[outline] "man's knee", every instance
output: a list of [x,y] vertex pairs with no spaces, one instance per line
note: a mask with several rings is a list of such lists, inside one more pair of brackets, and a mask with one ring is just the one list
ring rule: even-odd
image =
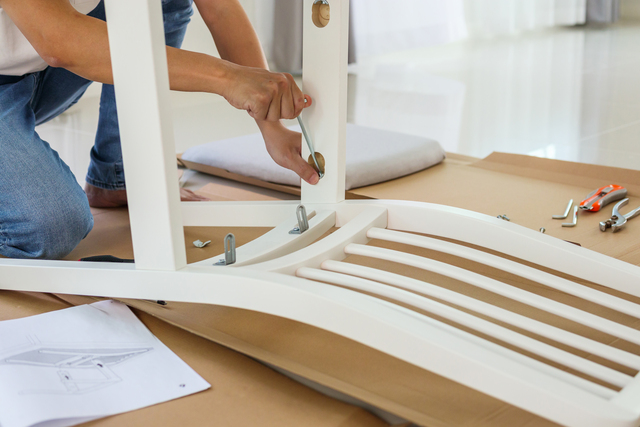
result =
[[32,217],[33,225],[35,246],[32,251],[34,258],[59,259],[69,254],[91,230],[93,226],[93,218],[89,208],[88,203],[75,203],[63,212],[40,212]]
[[63,209],[50,210],[45,207],[32,209],[22,217],[20,223],[5,227],[3,231],[5,242],[3,246],[0,238],[0,253],[8,257],[17,258],[59,259],[69,254],[91,230],[93,226],[93,218],[85,197],[84,200],[69,201]]

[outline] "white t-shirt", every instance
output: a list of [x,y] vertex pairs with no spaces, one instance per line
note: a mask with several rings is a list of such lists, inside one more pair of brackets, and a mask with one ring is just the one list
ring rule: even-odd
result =
[[[5,75],[20,76],[26,74],[43,70],[47,67],[47,63],[43,60],[1,7],[0,10],[0,75]],[[70,0],[70,2],[78,12],[85,14],[90,12],[99,4],[100,0]]]

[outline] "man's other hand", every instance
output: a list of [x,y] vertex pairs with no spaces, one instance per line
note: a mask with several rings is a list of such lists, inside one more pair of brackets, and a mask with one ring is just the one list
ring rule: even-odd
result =
[[277,164],[293,171],[299,175],[306,182],[313,185],[317,184],[319,180],[319,175],[301,156],[302,135],[298,132],[290,130],[278,123],[263,122],[259,124],[264,138],[267,150],[270,155]]

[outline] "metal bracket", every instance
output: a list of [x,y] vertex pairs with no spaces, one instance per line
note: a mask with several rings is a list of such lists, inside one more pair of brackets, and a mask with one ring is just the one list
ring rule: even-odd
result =
[[298,226],[291,230],[288,234],[301,234],[309,229],[308,217],[304,205],[300,204],[296,210],[296,214],[298,222]]
[[234,264],[236,261],[236,254],[235,237],[231,232],[225,236],[224,242],[225,258],[221,259],[213,265],[221,266]]

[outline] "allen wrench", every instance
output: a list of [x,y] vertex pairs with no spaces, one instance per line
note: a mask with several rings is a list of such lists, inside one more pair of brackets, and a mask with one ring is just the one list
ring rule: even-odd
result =
[[[324,173],[321,169],[317,160],[315,151],[313,147],[312,141],[301,118],[300,114],[297,119],[302,131],[302,133],[309,149],[313,160],[318,172],[319,178],[323,178]],[[306,98],[305,101],[306,103]]]
[[570,211],[573,204],[573,198],[572,200],[571,198],[566,207],[564,214],[560,215],[553,215],[552,218],[555,219],[565,219],[568,215]]
[[577,216],[578,210],[578,206],[574,206],[573,211],[573,222],[569,223],[562,223],[562,227],[573,227],[577,224],[577,220],[578,214]]

